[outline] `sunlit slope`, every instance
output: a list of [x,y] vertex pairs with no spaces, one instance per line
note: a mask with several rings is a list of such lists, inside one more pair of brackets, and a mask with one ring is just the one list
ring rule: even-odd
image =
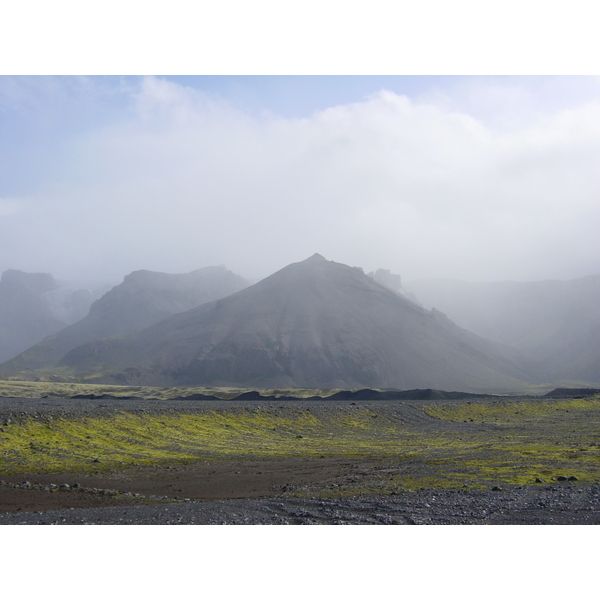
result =
[[59,364],[82,374],[96,373],[107,381],[135,384],[164,385],[206,385],[255,387],[352,388],[356,387],[453,389],[481,391],[523,389],[531,377],[516,353],[462,330],[440,313],[427,311],[375,282],[360,270],[316,256],[291,265],[243,291],[165,320],[136,334],[81,346],[68,353]]
[[121,335],[139,331],[172,315],[189,310],[202,304],[228,295],[244,288],[248,284],[245,280],[222,267],[207,267],[185,274],[168,274],[142,270],[127,275],[122,283],[114,288],[93,304],[87,317],[39,343],[20,355],[0,366],[0,372],[6,374],[54,367],[67,352],[78,346],[101,338]]

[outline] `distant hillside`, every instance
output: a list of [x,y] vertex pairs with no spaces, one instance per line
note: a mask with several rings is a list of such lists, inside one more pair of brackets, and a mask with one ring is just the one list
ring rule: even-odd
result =
[[51,313],[56,319],[67,325],[75,323],[86,317],[93,303],[114,286],[95,282],[83,283],[64,282],[58,281],[58,288],[50,291],[43,294],[43,298],[48,306]]
[[185,274],[169,274],[140,270],[127,275],[122,283],[108,292],[92,305],[86,317],[32,347],[12,360],[0,366],[0,372],[6,374],[52,367],[69,351],[78,346],[101,338],[121,335],[141,330],[170,316],[190,309],[240,290],[247,286],[247,281],[222,267],[207,267]]
[[49,305],[44,298],[45,293],[57,289],[57,285],[51,274],[42,273],[31,274],[16,270],[8,270],[3,273],[0,283],[0,361],[4,361],[16,355],[45,337],[60,330],[65,324],[54,317]]
[[267,388],[282,387],[322,388],[427,388],[469,391],[522,389],[531,375],[517,353],[461,329],[437,311],[427,311],[376,282],[358,269],[330,261],[316,255],[308,259],[288,266],[245,290],[164,320],[140,332],[110,340],[102,340],[74,348],[59,363],[80,373],[102,373],[105,381],[158,385],[218,385]]
[[426,308],[434,307],[449,315],[457,324],[484,337],[516,347],[531,361],[535,363],[540,374],[549,381],[569,380],[600,384],[600,275],[586,277],[567,281],[469,283],[455,280],[433,279],[412,281],[404,284]]

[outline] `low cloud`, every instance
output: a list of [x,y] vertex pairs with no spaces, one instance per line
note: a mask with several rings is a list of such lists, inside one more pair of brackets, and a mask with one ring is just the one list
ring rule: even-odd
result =
[[[117,279],[138,268],[180,273],[207,265],[224,264],[240,274],[257,279],[316,252],[334,260],[371,269],[386,267],[408,279],[426,276],[444,276],[475,280],[566,278],[600,272],[600,239],[595,231],[600,220],[600,103],[593,97],[536,114],[514,88],[486,99],[485,89],[455,99],[439,94],[413,99],[384,90],[359,102],[327,108],[304,118],[288,118],[270,113],[251,115],[199,91],[152,77],[118,90],[127,106],[108,122],[69,137],[55,171],[32,195],[0,202],[1,267],[53,272],[63,277],[97,277]],[[497,115],[497,97],[510,98],[509,108],[497,120],[485,114]]]

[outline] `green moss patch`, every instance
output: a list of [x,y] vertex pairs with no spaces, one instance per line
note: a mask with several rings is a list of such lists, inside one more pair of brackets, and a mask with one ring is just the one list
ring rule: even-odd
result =
[[498,484],[515,485],[535,484],[537,478],[549,483],[561,477],[571,477],[576,482],[600,482],[600,398],[559,401],[454,404],[422,406],[422,410],[438,420],[424,428],[401,422],[392,415],[383,401],[381,405],[333,407],[322,405],[314,412],[291,406],[258,409],[238,408],[197,414],[133,414],[125,412],[101,417],[47,419],[30,419],[0,427],[0,473],[109,471],[135,466],[169,464],[235,458],[330,457],[353,458],[365,465],[356,476],[328,494],[389,493],[403,489],[432,488],[487,487]]

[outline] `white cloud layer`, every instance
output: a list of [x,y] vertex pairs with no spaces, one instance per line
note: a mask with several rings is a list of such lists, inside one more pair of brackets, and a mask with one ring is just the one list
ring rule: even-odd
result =
[[443,276],[474,280],[567,278],[600,272],[600,103],[595,82],[585,84],[597,91],[557,108],[548,105],[534,111],[540,101],[524,88],[470,84],[469,90],[438,91],[412,100],[385,90],[357,103],[331,107],[298,120],[267,113],[251,115],[197,91],[161,79],[145,78],[137,88],[120,90],[132,99],[129,112],[124,110],[110,123],[71,137],[55,172],[27,198],[0,201],[0,267],[52,272],[61,277],[118,278],[138,268],[179,272],[220,263],[243,275],[257,279],[317,251],[330,259],[370,269],[387,267],[408,279],[425,276]]

